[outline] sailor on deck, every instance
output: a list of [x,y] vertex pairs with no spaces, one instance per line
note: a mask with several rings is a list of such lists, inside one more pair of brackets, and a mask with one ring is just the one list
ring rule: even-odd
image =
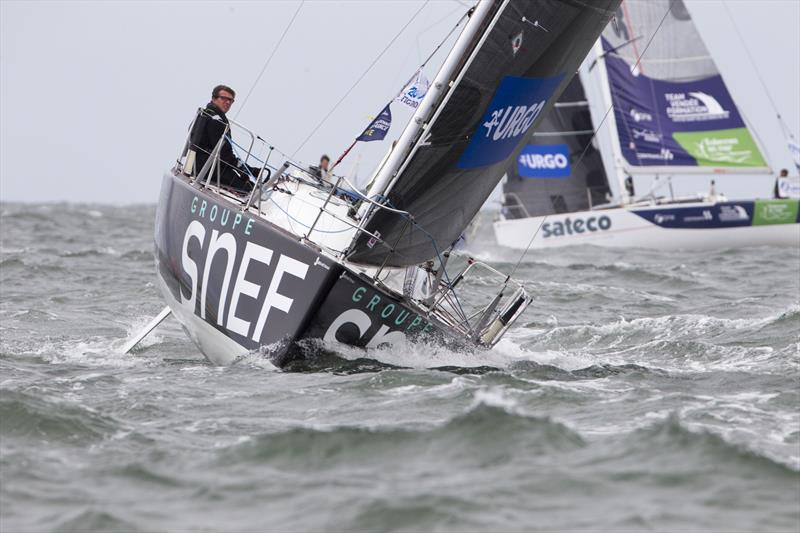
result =
[[[196,173],[201,170],[224,133],[226,127],[229,123],[226,114],[230,109],[235,99],[235,91],[226,85],[217,85],[212,92],[212,99],[195,121],[191,134],[191,148],[196,154]],[[230,140],[226,138],[222,144],[219,157],[220,171],[220,184],[241,191],[251,191],[253,186],[249,176],[257,177],[260,169],[246,165],[235,155]],[[215,176],[212,176],[212,183],[216,182]],[[230,131],[226,134],[230,137]]]
[[721,195],[718,194],[716,188],[715,180],[711,180],[710,185],[708,196],[708,201],[713,202],[717,202],[722,200]]
[[773,194],[774,199],[784,199],[788,197],[786,189],[788,178],[788,169],[782,169],[779,175],[776,179]]
[[328,182],[330,173],[329,169],[330,159],[328,155],[323,154],[320,159],[319,166],[310,166],[309,170],[314,177],[323,182]]

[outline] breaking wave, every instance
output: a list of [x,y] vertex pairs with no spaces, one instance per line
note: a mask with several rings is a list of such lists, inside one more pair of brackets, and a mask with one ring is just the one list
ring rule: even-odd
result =
[[366,458],[395,464],[419,460],[423,454],[433,460],[456,460],[468,463],[485,461],[515,453],[527,454],[560,453],[583,446],[584,442],[579,434],[563,425],[548,418],[530,416],[480,401],[465,413],[436,426],[411,428],[350,426],[326,428],[312,428],[302,427],[279,433],[259,436],[222,452],[220,458],[223,464],[242,461],[275,463],[312,470],[341,467],[342,463],[358,464]]
[[47,401],[32,394],[15,391],[3,390],[0,400],[0,417],[3,427],[3,434],[7,438],[27,438],[35,440],[52,440],[77,446],[112,436],[119,428],[118,424],[113,420],[81,405],[67,401],[57,402]]
[[[796,530],[800,520],[800,422],[797,371],[800,366],[800,286],[797,251],[769,248],[745,251],[672,254],[595,249],[531,252],[516,273],[535,300],[521,319],[491,351],[416,342],[368,351],[317,341],[300,342],[304,358],[281,372],[272,365],[269,350],[251,353],[225,368],[208,364],[174,319],[168,319],[131,354],[119,353],[127,338],[144,326],[165,304],[155,286],[152,262],[153,207],[26,206],[2,204],[0,230],[0,464],[4,530],[247,530],[269,518],[273,529],[294,530],[577,530]],[[473,244],[497,268],[511,270],[521,254]],[[462,281],[469,305],[483,300],[491,279]]]

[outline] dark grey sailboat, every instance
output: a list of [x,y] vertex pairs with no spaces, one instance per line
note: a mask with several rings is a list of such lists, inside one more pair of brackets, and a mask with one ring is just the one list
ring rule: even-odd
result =
[[507,219],[512,219],[589,210],[593,207],[607,203],[611,192],[600,152],[592,143],[594,130],[588,102],[579,76],[575,76],[552,109],[534,131],[530,133],[528,143],[521,151],[518,158],[509,164],[506,178],[503,184],[503,216]]
[[[175,167],[164,176],[156,223],[155,242],[159,282],[169,307],[204,354],[215,363],[225,364],[252,350],[266,350],[280,366],[298,353],[291,348],[306,338],[370,348],[414,339],[492,347],[531,301],[523,287],[487,265],[471,260],[456,273],[447,272],[449,252],[539,123],[569,82],[618,5],[620,0],[585,2],[574,0],[501,1],[483,0],[471,10],[470,18],[399,141],[377,172],[366,195],[344,193],[347,178],[337,177],[334,184],[319,181],[290,159],[277,168],[262,159],[254,193],[244,198],[219,185],[219,152],[224,136],[201,169],[191,168],[192,146],[188,145]],[[479,268],[498,278],[496,295],[476,309],[465,309],[457,294],[460,282]],[[229,129],[240,129],[252,138],[243,160],[252,165],[259,137],[232,121]]]

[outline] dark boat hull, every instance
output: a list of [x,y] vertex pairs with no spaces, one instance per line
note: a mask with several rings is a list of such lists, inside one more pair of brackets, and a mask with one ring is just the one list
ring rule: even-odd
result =
[[456,336],[444,324],[377,285],[370,279],[300,241],[298,237],[250,213],[243,212],[240,205],[212,192],[195,187],[182,177],[166,174],[163,181],[155,228],[156,266],[161,289],[168,304],[189,335],[211,362],[226,364],[249,352],[262,350],[280,367],[300,351],[291,349],[301,339],[317,339],[368,348],[403,342],[410,338],[425,337],[456,340]]

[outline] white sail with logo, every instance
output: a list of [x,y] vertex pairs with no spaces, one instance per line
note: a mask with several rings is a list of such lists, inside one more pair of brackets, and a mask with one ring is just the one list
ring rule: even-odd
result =
[[729,173],[734,172],[757,173],[770,171],[762,152],[738,109],[682,0],[625,0],[595,46],[594,61],[589,61],[588,76],[599,84],[604,105],[594,113],[601,113],[612,106],[614,115],[607,120],[616,167],[630,174]]

